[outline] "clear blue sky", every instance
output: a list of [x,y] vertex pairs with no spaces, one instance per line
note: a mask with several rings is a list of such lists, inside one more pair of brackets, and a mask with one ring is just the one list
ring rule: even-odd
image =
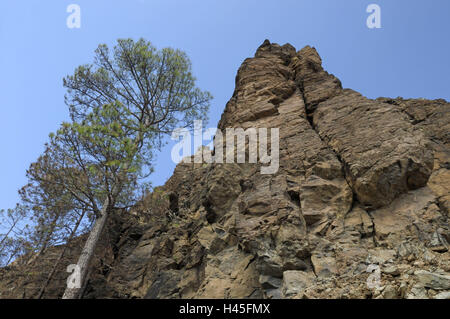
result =
[[[42,152],[49,133],[57,129],[60,122],[68,118],[68,113],[63,101],[64,91],[61,79],[80,64],[92,62],[93,52],[99,43],[113,44],[117,38],[146,38],[159,48],[169,46],[185,50],[191,58],[198,85],[214,95],[210,116],[210,126],[215,127],[227,101],[232,95],[236,71],[245,58],[253,55],[256,49],[266,38],[281,44],[288,42],[299,49],[308,44],[316,47],[323,59],[325,68],[340,78],[344,86],[352,88],[371,98],[382,96],[450,99],[450,1],[446,0],[344,0],[279,0],[275,1],[249,0],[134,0],[122,1],[100,0],[51,0],[44,1],[2,0],[0,4],[0,151],[0,208],[13,207],[18,200],[17,189],[26,183],[25,172],[29,165]],[[158,157],[155,173],[152,178],[154,185],[161,185],[171,175],[174,167],[170,159],[170,150],[168,146]],[[81,29],[69,29],[66,25],[66,7],[72,3],[81,5]],[[366,8],[371,2],[381,6],[382,29],[368,29]]]

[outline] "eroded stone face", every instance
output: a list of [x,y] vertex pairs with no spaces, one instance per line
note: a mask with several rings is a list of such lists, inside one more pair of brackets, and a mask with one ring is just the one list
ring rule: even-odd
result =
[[344,164],[347,178],[361,203],[374,208],[387,205],[400,194],[426,185],[433,168],[433,152],[424,134],[409,123],[407,116],[391,105],[367,99],[358,93],[351,90],[344,90],[343,92],[326,101],[319,104],[314,114],[314,124],[320,135],[339,156]]
[[[260,175],[260,164],[179,164],[168,182],[131,210],[112,221],[93,266],[93,279],[89,284],[86,297],[145,298],[432,298],[445,296],[450,269],[449,242],[449,142],[450,104],[443,101],[408,100],[381,98],[373,101],[352,90],[343,90],[340,81],[323,69],[321,58],[314,48],[306,47],[297,52],[290,44],[282,46],[265,41],[253,57],[244,61],[237,74],[235,90],[225,109],[218,126],[221,131],[227,128],[280,128],[280,167],[276,174]],[[26,281],[19,279],[20,265],[12,270],[0,269],[0,297],[19,296],[25,290],[30,298],[38,292],[32,289],[33,282],[41,282],[52,266],[43,259],[35,265],[40,272]],[[44,297],[62,296],[65,276],[64,268],[79,252],[75,249],[60,270],[60,277]],[[366,284],[373,266],[380,267],[380,287],[371,290]],[[45,258],[53,258],[58,252],[49,250]]]

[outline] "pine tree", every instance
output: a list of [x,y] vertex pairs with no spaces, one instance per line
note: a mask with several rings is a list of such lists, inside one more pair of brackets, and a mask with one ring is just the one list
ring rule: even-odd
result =
[[[67,89],[66,102],[69,106],[72,123],[63,123],[57,134],[50,135],[50,141],[44,154],[49,168],[46,172],[46,181],[56,188],[61,187],[68,200],[63,206],[71,211],[76,207],[88,212],[93,220],[93,225],[78,261],[82,286],[87,280],[88,267],[109,215],[116,209],[129,207],[134,204],[139,197],[142,189],[146,189],[145,179],[152,171],[152,160],[154,152],[162,143],[164,134],[169,133],[176,127],[190,127],[195,119],[205,120],[211,98],[210,94],[197,88],[191,72],[191,63],[184,52],[168,48],[158,51],[148,42],[142,39],[135,41],[128,39],[118,41],[111,55],[106,45],[100,45],[96,51],[94,64],[81,66],[76,69],[74,75],[64,78],[64,84]],[[62,298],[79,298],[80,288],[67,288]]]

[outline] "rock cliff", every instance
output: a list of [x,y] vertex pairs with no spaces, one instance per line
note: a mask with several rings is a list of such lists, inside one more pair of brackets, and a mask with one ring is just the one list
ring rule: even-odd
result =
[[[130,211],[116,213],[110,221],[92,267],[91,278],[84,291],[85,298],[450,298],[450,230],[449,225],[450,197],[450,103],[443,100],[388,98],[369,99],[350,89],[343,89],[340,80],[323,70],[321,58],[314,48],[308,46],[299,51],[288,44],[282,46],[265,41],[258,49],[254,57],[245,60],[237,72],[235,89],[217,128],[280,128],[280,159],[278,173],[266,175],[260,173],[260,164],[179,164],[170,179]],[[14,264],[0,270],[0,298],[35,298],[61,248],[54,247],[30,265]],[[59,298],[64,291],[67,265],[76,261],[83,238],[70,243],[69,251],[43,298]]]

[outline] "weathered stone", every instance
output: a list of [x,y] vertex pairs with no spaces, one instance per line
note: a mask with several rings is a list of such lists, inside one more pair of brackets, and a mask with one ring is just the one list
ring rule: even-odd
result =
[[414,285],[411,289],[409,293],[406,297],[408,299],[429,299],[426,290],[423,286],[419,285]]
[[445,291],[447,292],[442,292],[437,294],[437,295],[434,296],[434,299],[450,299],[450,291]]
[[449,290],[450,288],[450,274],[446,273],[434,273],[423,270],[419,270],[415,272],[414,273],[414,274],[417,279],[419,284],[425,287],[430,288],[437,290]]
[[405,238],[406,235],[424,242],[431,243],[433,232],[441,225],[447,224],[445,220],[435,215],[430,218],[436,218],[431,224],[428,220],[431,213],[428,208],[436,201],[436,198],[428,187],[426,187],[401,195],[397,198],[389,205],[374,211],[371,214],[376,232],[376,236],[377,240],[382,241],[401,242],[401,238]]
[[259,278],[259,281],[261,285],[263,288],[268,290],[273,289],[277,289],[281,287],[282,285],[282,280],[279,278],[277,278],[265,275],[261,275]]
[[307,287],[313,284],[315,277],[313,274],[302,271],[285,271],[283,274],[283,292],[285,296],[298,295],[304,292]]
[[409,123],[406,116],[389,104],[377,102],[366,98],[353,90],[345,90],[339,94],[319,104],[314,114],[314,124],[322,139],[326,141],[340,157],[345,165],[346,176],[360,202],[373,208],[381,207],[390,203],[399,195],[406,192],[426,185],[433,168],[433,152],[427,145],[428,141],[422,133]]
[[306,108],[309,113],[313,112],[319,103],[328,99],[338,94],[342,91],[342,86],[339,79],[323,70],[322,65],[322,61],[319,55],[315,49],[309,46],[305,46],[292,60],[292,67],[295,71],[297,84],[301,87],[306,104]]
[[397,266],[393,265],[385,267],[382,268],[382,272],[389,275],[396,276],[400,275],[400,271]]
[[330,277],[335,275],[339,272],[338,271],[335,258],[317,255],[313,255],[312,257],[311,255],[311,260],[316,276],[320,278],[324,277],[325,278]]
[[397,252],[395,250],[379,249],[373,249],[369,250],[369,262],[372,263],[382,265],[393,262],[397,256]]
[[360,207],[356,207],[345,216],[345,221],[344,223],[345,229],[349,231],[354,230],[358,231],[362,237],[372,236],[374,229],[372,219],[366,211]]
[[398,292],[396,287],[391,285],[387,285],[383,291],[383,298],[386,299],[398,299]]

